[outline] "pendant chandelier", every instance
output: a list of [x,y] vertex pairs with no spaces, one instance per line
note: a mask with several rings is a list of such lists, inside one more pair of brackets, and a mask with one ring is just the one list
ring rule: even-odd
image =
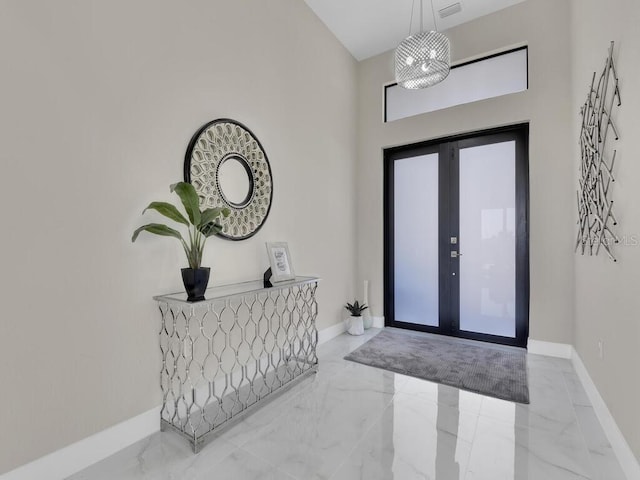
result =
[[[442,82],[450,73],[450,41],[446,36],[436,31],[423,32],[423,0],[420,0],[420,33],[411,36],[411,28],[413,21],[413,3],[410,23],[409,36],[400,43],[395,52],[395,68],[396,82],[402,87],[408,89],[418,89],[427,88]],[[431,6],[435,28],[436,19],[433,7],[433,0],[431,0]]]

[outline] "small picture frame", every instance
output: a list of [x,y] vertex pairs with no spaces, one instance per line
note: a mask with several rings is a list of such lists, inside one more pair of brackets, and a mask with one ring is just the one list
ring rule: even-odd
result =
[[295,279],[295,275],[287,243],[285,242],[266,242],[267,251],[272,274],[271,281],[275,283],[287,281]]

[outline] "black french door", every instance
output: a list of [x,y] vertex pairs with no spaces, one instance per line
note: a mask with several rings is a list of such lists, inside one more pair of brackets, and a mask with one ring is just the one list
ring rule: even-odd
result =
[[528,123],[438,140],[391,148],[384,151],[385,267],[385,325],[511,345],[526,347],[528,335],[529,285]]

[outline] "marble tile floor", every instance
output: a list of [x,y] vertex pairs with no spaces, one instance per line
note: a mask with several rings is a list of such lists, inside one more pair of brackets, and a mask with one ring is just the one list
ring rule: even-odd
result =
[[158,433],[72,476],[70,480],[170,480],[295,480],[329,479],[334,480],[512,480],[625,480],[624,475],[570,361],[528,354],[530,405],[516,404],[345,361],[342,357],[380,331],[372,328],[359,338],[343,334],[319,347],[320,371],[242,421],[208,445],[197,455],[192,454],[188,442],[174,433]]

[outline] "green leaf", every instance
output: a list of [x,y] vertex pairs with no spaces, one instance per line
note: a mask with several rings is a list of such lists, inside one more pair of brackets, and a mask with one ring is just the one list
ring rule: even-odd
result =
[[218,207],[215,208],[211,208],[204,210],[201,214],[201,220],[199,226],[202,227],[208,224],[213,222],[220,214],[227,218],[231,211],[228,208]]
[[185,225],[189,226],[189,222],[175,206],[169,203],[165,202],[153,202],[143,211],[143,215],[147,210],[155,210],[166,217],[170,219]]
[[190,183],[184,182],[180,182],[170,186],[170,190],[179,196],[190,220],[193,225],[199,225],[201,221],[201,216],[199,199],[194,187]]
[[204,236],[208,238],[214,235],[216,235],[222,232],[223,228],[220,224],[213,222],[208,223],[208,224],[201,226],[199,230]]
[[132,242],[135,242],[139,234],[143,231],[157,235],[173,237],[183,241],[182,235],[178,231],[171,228],[162,224],[152,223],[150,224],[144,225],[136,229],[132,237]]

